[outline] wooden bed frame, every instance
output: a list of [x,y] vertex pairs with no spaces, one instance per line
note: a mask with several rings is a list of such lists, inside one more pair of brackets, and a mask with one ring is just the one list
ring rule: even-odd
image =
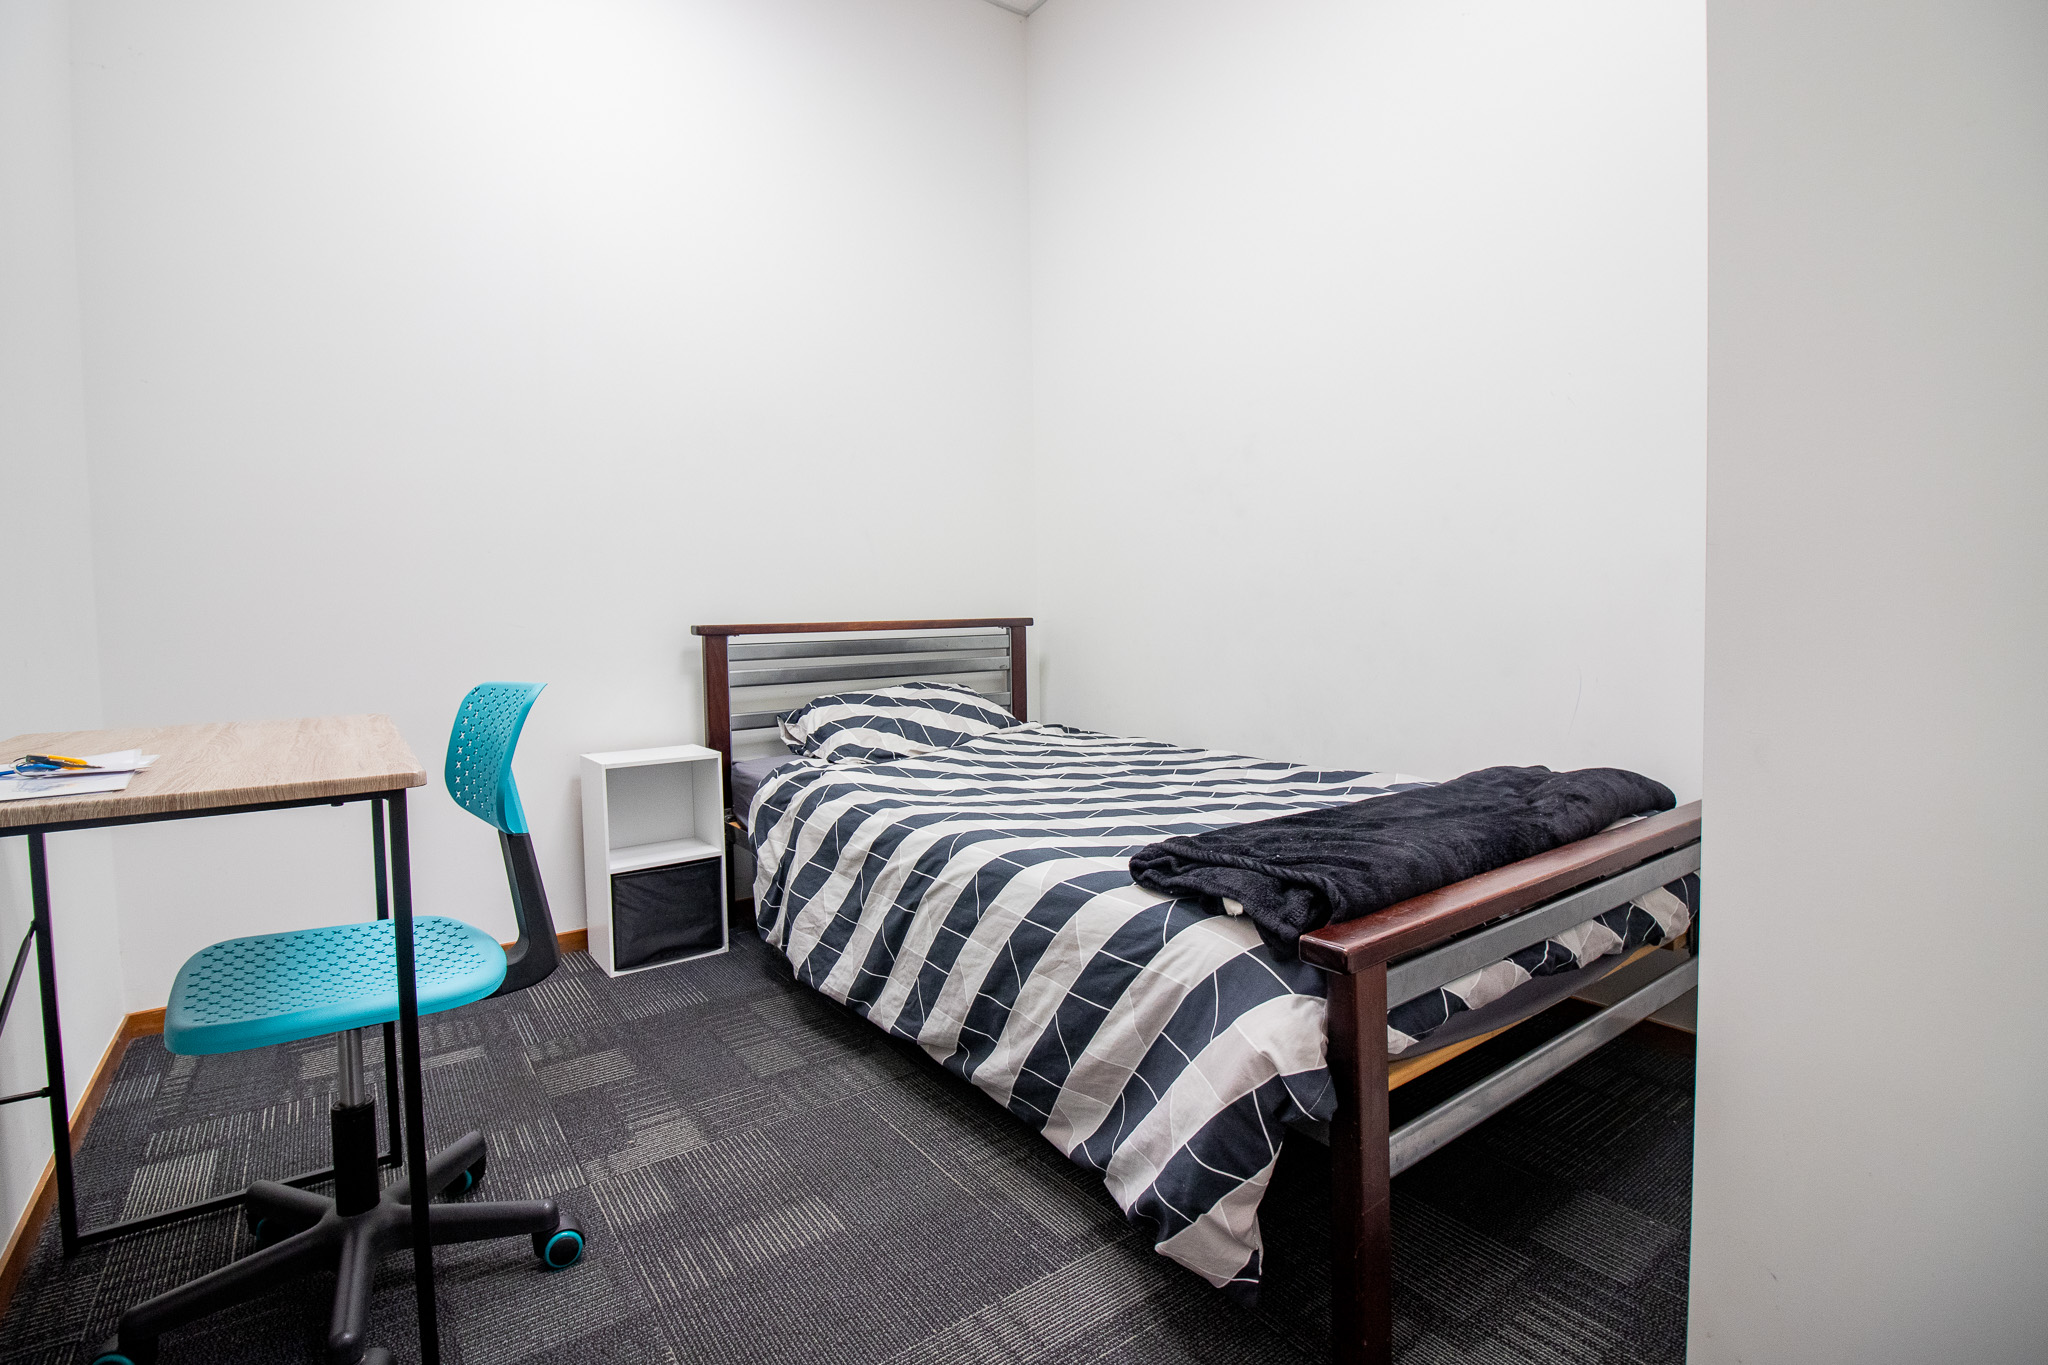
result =
[[[1333,1359],[1340,1365],[1389,1365],[1391,1358],[1391,1178],[1567,1068],[1697,985],[1698,925],[1688,933],[1683,963],[1396,1129],[1390,1129],[1389,1091],[1450,1057],[1436,1053],[1390,1065],[1385,1045],[1388,1006],[1409,1000],[1700,868],[1701,804],[1695,802],[1400,903],[1376,914],[1302,936],[1299,956],[1328,976],[1328,1066],[1335,1080],[1338,1107],[1329,1132],[1333,1174],[1332,1299]],[[974,619],[694,626],[703,649],[707,743],[723,755],[728,803],[734,730],[772,726],[773,713],[733,713],[731,688],[831,684],[813,694],[916,677],[1006,672],[1008,709],[1026,719],[1025,634],[1031,618]],[[736,636],[866,635],[866,639],[731,645]],[[785,660],[830,660],[791,667]]]

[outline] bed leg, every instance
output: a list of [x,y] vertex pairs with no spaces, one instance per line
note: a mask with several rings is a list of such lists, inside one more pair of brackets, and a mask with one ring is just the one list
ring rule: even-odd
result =
[[1392,1244],[1390,1208],[1388,1066],[1386,1051],[1386,965],[1376,964],[1356,974],[1333,974],[1329,980],[1329,1066],[1336,1083],[1337,1105],[1331,1135],[1334,1212],[1332,1235],[1332,1300],[1333,1360],[1339,1365],[1390,1365]]

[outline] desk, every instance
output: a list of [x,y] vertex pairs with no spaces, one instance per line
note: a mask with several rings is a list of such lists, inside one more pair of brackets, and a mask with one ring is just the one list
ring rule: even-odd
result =
[[[393,916],[403,1060],[403,1140],[398,1122],[391,1025],[385,1025],[387,1107],[393,1150],[386,1162],[406,1161],[413,1190],[426,1189],[424,1127],[405,790],[425,785],[427,775],[391,721],[384,716],[338,716],[295,720],[21,735],[0,742],[6,761],[27,753],[91,754],[137,749],[160,756],[122,792],[0,802],[0,837],[23,835],[27,839],[48,1080],[46,1089],[19,1097],[49,1099],[63,1254],[73,1255],[81,1246],[235,1204],[239,1193],[96,1229],[79,1229],[59,1017],[45,835],[64,831],[359,801],[371,803],[377,917]],[[438,1338],[426,1198],[413,1202],[416,1285],[423,1362],[438,1363]],[[310,1184],[332,1175],[331,1169],[300,1174],[287,1183]]]

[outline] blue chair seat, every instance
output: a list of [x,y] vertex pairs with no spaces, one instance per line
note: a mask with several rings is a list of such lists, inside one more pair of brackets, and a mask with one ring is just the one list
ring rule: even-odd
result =
[[[166,1014],[163,1044],[174,1055],[211,1055],[303,1040],[398,1019],[393,921],[383,920],[235,939],[214,944],[189,958],[175,979]],[[503,948],[486,933],[457,919],[425,915],[414,920],[418,1012],[421,1016],[454,1008],[492,995],[506,975],[507,961]]]

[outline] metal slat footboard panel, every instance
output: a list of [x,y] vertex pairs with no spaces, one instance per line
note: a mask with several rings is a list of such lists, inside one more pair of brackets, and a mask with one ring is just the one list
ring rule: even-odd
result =
[[1700,868],[1701,846],[1695,843],[1576,891],[1496,925],[1388,967],[1388,999],[1392,1005],[1403,1003],[1498,961],[1561,930],[1568,929]]
[[954,657],[818,666],[731,670],[729,687],[733,688],[796,685],[818,682],[882,679],[886,678],[1007,672],[1010,657],[1005,654],[963,658]]
[[1004,631],[978,633],[884,638],[870,637],[791,641],[757,644],[733,644],[728,647],[729,661],[736,662],[775,659],[799,659],[898,655],[911,653],[1008,651],[1008,638]]
[[1684,964],[1394,1131],[1389,1138],[1391,1173],[1396,1175],[1552,1078],[1697,985],[1698,958],[1689,958]]

